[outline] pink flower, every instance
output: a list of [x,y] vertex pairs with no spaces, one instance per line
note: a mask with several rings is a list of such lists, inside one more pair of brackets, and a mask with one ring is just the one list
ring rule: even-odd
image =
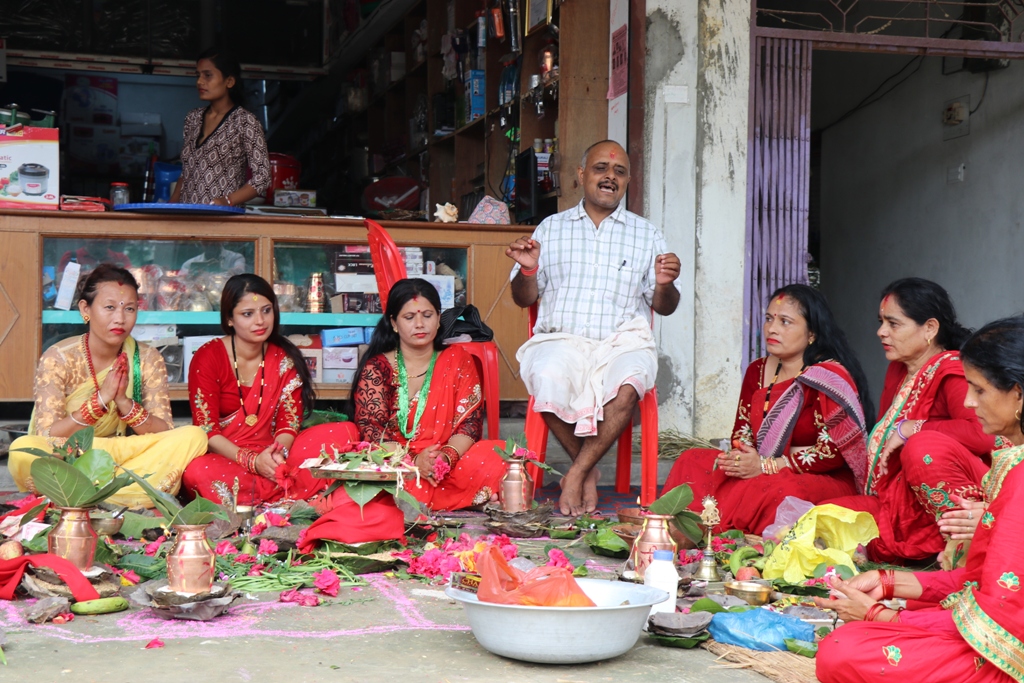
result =
[[162,535],[157,539],[153,542],[146,545],[144,549],[144,553],[148,556],[154,556],[159,550],[161,545],[166,539],[166,537]]
[[545,566],[561,567],[572,571],[574,567],[570,560],[566,556],[563,551],[557,548],[551,548],[548,553],[548,561]]
[[317,596],[313,594],[302,593],[297,589],[291,589],[282,592],[279,597],[279,601],[289,603],[295,603],[301,606],[308,607],[314,607],[320,605],[321,599]]
[[435,481],[441,481],[450,473],[451,467],[446,459],[439,457],[434,460],[432,471],[432,474]]
[[239,552],[232,542],[225,540],[219,542],[215,548],[215,553],[220,556],[236,554]]
[[526,458],[529,452],[526,448],[521,447],[514,449],[514,456],[520,458]]
[[140,576],[132,570],[127,570],[120,573],[120,577],[122,585],[134,585],[138,584],[141,580]]
[[681,552],[679,558],[681,566],[699,562],[703,559],[703,552],[697,549],[691,549],[686,551]]
[[408,549],[403,551],[394,551],[391,553],[393,557],[402,561],[408,564],[412,561],[413,550]]
[[249,571],[246,576],[256,576],[254,577],[262,576],[264,570],[266,566],[265,564],[255,564]]
[[145,645],[144,649],[148,649],[165,648],[165,643],[158,638],[155,638]]
[[309,527],[304,527],[300,532],[297,538],[296,544],[300,551],[306,543],[306,538]]
[[272,555],[278,552],[278,546],[274,541],[267,539],[262,539],[260,542],[258,552],[259,555]]
[[319,592],[333,597],[337,597],[340,587],[340,579],[333,570],[325,569],[313,574],[314,582],[314,586]]
[[266,530],[267,526],[265,523],[256,523],[251,529],[250,533],[250,537],[256,537],[262,534]]
[[272,527],[285,527],[291,525],[287,516],[283,516],[272,512],[267,512],[264,516],[268,525]]
[[234,559],[235,563],[251,563],[255,562],[256,558],[248,554],[241,553],[236,555]]

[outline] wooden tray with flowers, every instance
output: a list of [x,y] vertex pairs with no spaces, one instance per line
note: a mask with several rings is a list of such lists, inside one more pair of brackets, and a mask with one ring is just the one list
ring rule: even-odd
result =
[[333,449],[333,453],[323,451],[319,457],[308,459],[301,464],[299,468],[308,469],[312,477],[335,480],[354,481],[395,482],[401,477],[416,476],[417,469],[406,461],[407,449],[395,443],[371,444],[366,442],[353,445],[351,451],[343,452]]

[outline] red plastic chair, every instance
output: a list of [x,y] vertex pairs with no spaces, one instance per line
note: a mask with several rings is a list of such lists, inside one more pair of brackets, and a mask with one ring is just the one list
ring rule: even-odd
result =
[[[646,508],[655,500],[657,493],[658,451],[658,409],[656,388],[651,388],[639,402],[641,429],[641,489],[640,504]],[[618,439],[615,490],[619,494],[629,493],[630,489],[632,450],[633,420],[631,419]],[[549,429],[541,414],[534,410],[534,399],[531,395],[526,415],[525,432],[528,448],[536,452],[540,461],[545,462]],[[530,465],[530,473],[539,489],[543,484],[543,469]],[[531,338],[536,320],[537,308],[535,304],[529,308]]]
[[[404,259],[395,243],[387,231],[375,221],[363,219],[368,232],[368,240],[381,302],[382,310],[386,310],[388,293],[393,285],[400,280],[408,277]],[[488,438],[494,440],[499,439],[500,431],[499,418],[500,400],[499,355],[495,342],[467,342],[459,345],[474,358],[480,373],[486,413]]]

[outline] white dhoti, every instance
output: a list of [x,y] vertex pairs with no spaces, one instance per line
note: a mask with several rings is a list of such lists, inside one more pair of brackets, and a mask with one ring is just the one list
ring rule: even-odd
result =
[[603,406],[616,397],[620,386],[629,384],[641,398],[655,385],[657,370],[657,353],[649,322],[640,316],[620,326],[613,335],[600,341],[565,333],[543,333],[534,335],[517,352],[521,375],[527,389],[534,400],[534,409],[539,412],[550,412],[566,423],[575,424],[575,435],[582,437],[597,435],[597,423],[603,420]]

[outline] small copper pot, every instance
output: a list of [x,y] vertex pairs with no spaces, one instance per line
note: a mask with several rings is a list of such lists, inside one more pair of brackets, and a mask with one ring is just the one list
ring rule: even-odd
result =
[[98,539],[98,535],[91,525],[89,508],[61,508],[61,518],[48,537],[48,552],[68,560],[79,569],[84,571],[89,569],[93,566]]
[[645,517],[642,529],[633,545],[631,556],[637,576],[642,579],[646,569],[652,561],[654,550],[672,550],[674,557],[677,552],[677,545],[669,530],[669,522],[674,518],[669,515],[660,515],[648,513]]
[[214,583],[215,554],[207,542],[206,533],[207,525],[174,525],[175,542],[167,556],[167,569],[169,588],[176,592],[189,594],[206,593],[210,591]]
[[513,458],[508,463],[508,469],[501,481],[499,492],[499,498],[502,508],[505,512],[523,512],[531,509],[534,499],[534,483],[526,469],[524,460],[520,458]]

